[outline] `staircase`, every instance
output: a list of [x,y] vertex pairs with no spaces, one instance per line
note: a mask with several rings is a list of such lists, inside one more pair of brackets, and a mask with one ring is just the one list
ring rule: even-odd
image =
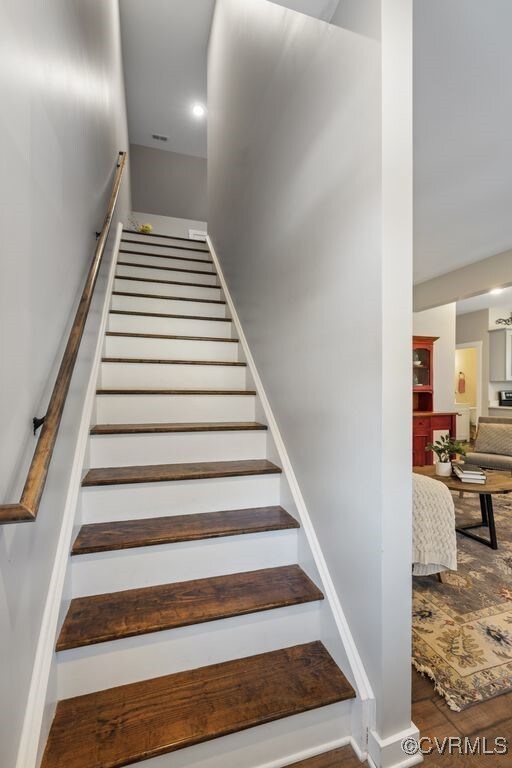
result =
[[353,689],[322,642],[327,606],[317,585],[298,564],[299,520],[279,504],[288,496],[281,468],[268,459],[267,426],[255,420],[257,400],[229,317],[209,252],[202,242],[125,233],[119,254],[90,437],[88,468],[82,482],[79,529],[71,551],[69,569],[73,595],[56,643],[59,700],[41,768],[115,768],[139,763],[152,768],[251,768],[290,765],[286,757],[306,753],[295,768],[350,768],[358,763],[350,746],[318,753],[324,744],[348,742]]

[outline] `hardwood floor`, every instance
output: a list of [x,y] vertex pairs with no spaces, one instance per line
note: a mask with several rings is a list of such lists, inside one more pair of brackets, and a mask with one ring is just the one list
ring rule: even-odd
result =
[[287,768],[361,768],[362,764],[355,755],[351,747],[346,746],[312,758],[292,764]]
[[473,744],[476,737],[486,737],[488,750],[493,749],[495,738],[502,737],[508,740],[509,754],[504,755],[490,754],[467,755],[434,753],[430,755],[425,755],[425,765],[429,768],[494,768],[512,768],[512,693],[506,694],[476,705],[458,713],[449,709],[444,699],[436,693],[431,682],[413,670],[413,697],[412,719],[420,731],[422,737],[443,739],[445,737],[469,737]]

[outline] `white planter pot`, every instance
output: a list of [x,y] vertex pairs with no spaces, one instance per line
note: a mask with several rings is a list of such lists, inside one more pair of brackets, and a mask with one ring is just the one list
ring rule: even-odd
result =
[[435,473],[437,476],[448,477],[452,474],[452,467],[451,462],[444,462],[438,461],[435,465]]

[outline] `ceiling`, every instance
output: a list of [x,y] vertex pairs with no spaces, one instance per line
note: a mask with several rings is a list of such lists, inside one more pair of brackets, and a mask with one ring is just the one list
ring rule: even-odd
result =
[[[414,279],[416,284],[512,247],[512,142],[509,135],[512,122],[512,91],[509,80],[512,69],[512,47],[509,42],[512,19],[512,0],[414,0]],[[215,0],[120,0],[122,36],[130,142],[191,155],[206,157],[206,120],[196,120],[190,115],[193,102],[206,103],[207,47]],[[273,0],[278,4],[329,21],[343,0]],[[152,132],[169,136],[166,143],[151,139]]]
[[456,314],[462,314],[487,309],[494,307],[505,307],[510,311],[512,307],[512,287],[508,287],[503,289],[501,293],[497,294],[486,293],[459,301],[456,303]]
[[[206,121],[194,118],[191,113],[192,104],[198,102],[206,105],[206,62],[207,48],[215,0],[120,0],[121,32],[130,142],[189,155],[206,157]],[[169,136],[166,143],[152,139],[153,133]]]
[[[207,50],[215,0],[120,0],[121,32],[130,142],[159,149],[203,157],[207,155],[206,120],[195,119],[190,112],[194,103],[206,104]],[[271,0],[277,4],[329,22],[340,0]],[[169,137],[165,143],[152,138],[153,133]]]

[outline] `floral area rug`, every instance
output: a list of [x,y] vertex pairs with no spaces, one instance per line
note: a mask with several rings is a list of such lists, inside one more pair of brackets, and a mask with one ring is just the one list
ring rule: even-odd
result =
[[[436,690],[445,697],[450,708],[459,711],[473,704],[512,690],[512,494],[506,495],[493,495],[493,500],[499,549],[495,551],[458,533],[458,572],[443,572],[443,584],[435,576],[413,577],[413,663],[417,670],[428,675],[434,682]],[[454,494],[457,526],[479,519],[480,511],[478,496]],[[487,538],[488,534],[486,527],[473,531]]]

